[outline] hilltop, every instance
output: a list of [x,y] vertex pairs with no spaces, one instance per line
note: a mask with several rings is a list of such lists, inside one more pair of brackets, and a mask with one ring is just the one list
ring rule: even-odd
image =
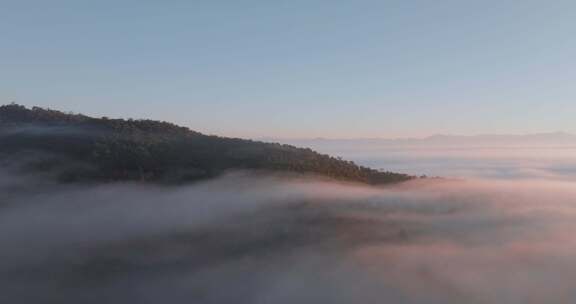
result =
[[383,184],[400,182],[412,179],[410,175],[376,170],[305,148],[299,148],[291,145],[207,135],[167,122],[148,120],[98,118],[37,107],[28,108],[19,104],[0,105],[0,155],[4,166],[14,167],[14,163],[22,164],[17,169],[45,172],[61,181],[71,182],[94,181],[186,182],[215,177],[232,170],[250,170],[319,175],[338,180],[371,184]]

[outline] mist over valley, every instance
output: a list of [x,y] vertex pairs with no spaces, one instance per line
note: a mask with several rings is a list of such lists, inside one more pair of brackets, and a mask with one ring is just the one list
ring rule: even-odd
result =
[[[565,168],[572,161],[570,153],[550,154],[545,158],[530,157],[524,150],[508,149],[433,149],[425,145],[396,147],[392,144],[370,146],[352,141],[336,145],[314,144],[315,150],[352,159],[362,165],[309,150],[284,145],[209,137],[175,126],[152,121],[102,120],[37,108],[31,110],[10,104],[3,112],[0,134],[2,157],[0,179],[0,242],[4,245],[0,255],[0,303],[355,303],[539,303],[564,304],[576,297],[576,244],[570,232],[576,229],[576,193],[571,174],[553,174],[552,167]],[[451,173],[444,178],[415,178],[416,169],[425,174]],[[201,147],[211,154],[193,153],[183,156],[177,151],[192,151]],[[408,174],[371,169],[367,166],[388,168]],[[548,164],[535,172],[535,164]],[[280,153],[278,158],[268,159],[271,153]]]

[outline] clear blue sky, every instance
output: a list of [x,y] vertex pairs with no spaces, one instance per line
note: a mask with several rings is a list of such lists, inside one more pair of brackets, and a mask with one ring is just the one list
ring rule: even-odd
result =
[[299,0],[281,1],[215,0],[195,1],[102,0],[94,1],[0,0],[0,101],[43,106],[100,116],[150,118],[172,121],[207,133],[247,137],[375,137],[424,136],[437,133],[473,134],[482,133],[521,133],[559,131],[576,132],[576,0],[519,0],[375,1]]

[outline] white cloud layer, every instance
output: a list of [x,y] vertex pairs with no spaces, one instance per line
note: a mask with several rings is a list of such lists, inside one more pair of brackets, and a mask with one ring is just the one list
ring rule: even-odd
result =
[[147,187],[131,184],[76,187],[63,186],[21,192],[10,175],[0,178],[5,193],[11,192],[0,209],[0,303],[365,303],[497,303],[524,304],[529,303],[566,304],[576,299],[576,241],[572,233],[576,228],[576,188],[572,182],[543,180],[517,181],[453,180],[421,181],[392,187],[378,188],[306,179],[299,180],[238,174],[191,186],[167,188]]

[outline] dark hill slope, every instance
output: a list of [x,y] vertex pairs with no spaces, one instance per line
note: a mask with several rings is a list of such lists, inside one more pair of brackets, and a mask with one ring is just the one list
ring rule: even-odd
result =
[[205,135],[170,123],[148,120],[95,118],[35,107],[30,109],[16,104],[0,106],[0,157],[5,165],[14,164],[16,159],[24,160],[24,169],[52,173],[59,179],[65,181],[93,181],[134,180],[168,182],[180,182],[213,177],[229,170],[256,170],[316,174],[341,180],[377,184],[399,182],[411,179],[409,175],[378,171],[310,150],[287,145]]

